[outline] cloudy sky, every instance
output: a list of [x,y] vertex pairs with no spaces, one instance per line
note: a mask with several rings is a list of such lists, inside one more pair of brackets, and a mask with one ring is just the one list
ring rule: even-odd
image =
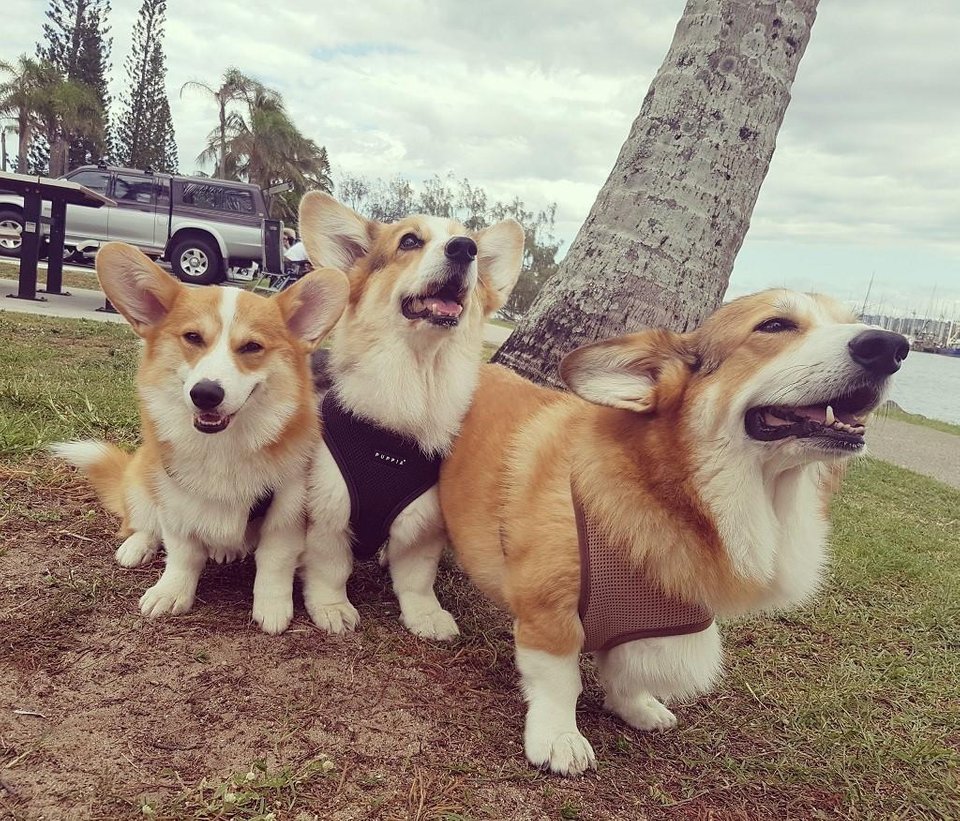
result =
[[[374,177],[401,174],[416,180],[450,171],[485,187],[494,198],[520,197],[529,205],[558,204],[558,233],[568,246],[610,170],[670,41],[685,0],[577,0],[470,0],[364,0],[357,2],[273,0],[269,3],[168,0],[166,47],[170,98],[183,170],[190,171],[216,116],[213,104],[197,95],[177,95],[182,82],[197,78],[212,84],[232,64],[281,91],[301,130],[328,147],[334,170]],[[772,285],[822,290],[860,304],[873,275],[872,308],[914,310],[960,317],[960,6],[953,0],[822,0],[810,45],[802,62],[776,152],[730,284],[731,296]],[[34,50],[47,4],[44,0],[5,0],[0,39],[0,60]],[[113,89],[116,97],[123,89],[123,63],[140,0],[113,0]]]

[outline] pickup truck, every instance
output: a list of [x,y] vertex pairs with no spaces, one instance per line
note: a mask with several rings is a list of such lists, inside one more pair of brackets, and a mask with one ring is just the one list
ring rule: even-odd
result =
[[[151,257],[168,260],[172,271],[183,281],[196,284],[211,284],[223,281],[229,267],[247,268],[254,261],[264,264],[268,238],[278,241],[278,229],[268,231],[265,223],[268,213],[263,193],[257,185],[200,177],[191,177],[102,165],[80,166],[63,177],[112,198],[118,205],[96,209],[67,205],[65,254],[81,258],[106,241],[122,241],[134,245]],[[0,256],[18,256],[20,248],[19,234],[23,226],[22,198],[0,191]],[[49,233],[49,204],[44,204],[44,234]]]

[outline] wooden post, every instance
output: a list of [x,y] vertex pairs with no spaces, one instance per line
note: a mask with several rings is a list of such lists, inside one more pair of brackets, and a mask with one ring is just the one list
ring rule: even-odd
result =
[[32,185],[24,190],[24,224],[21,236],[20,269],[17,294],[9,297],[32,300],[44,300],[36,295],[37,269],[40,242],[41,190],[39,185]]
[[51,224],[48,249],[47,268],[47,282],[45,291],[47,294],[68,296],[71,294],[62,291],[62,275],[66,214],[66,202],[62,199],[56,199],[52,201],[51,214]]

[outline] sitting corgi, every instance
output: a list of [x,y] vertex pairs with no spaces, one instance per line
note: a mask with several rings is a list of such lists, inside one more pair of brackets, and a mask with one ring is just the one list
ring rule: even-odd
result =
[[145,342],[137,379],[144,444],[132,455],[102,441],[56,443],[51,451],[86,473],[106,507],[122,518],[122,534],[127,537],[115,556],[122,566],[137,566],[151,561],[162,541],[167,557],[161,579],[140,598],[140,611],[145,617],[185,613],[192,607],[199,577],[208,558],[234,558],[255,550],[256,572],[253,617],[266,633],[279,633],[287,627],[293,614],[292,583],[306,534],[303,504],[310,455],[321,435],[308,361],[309,353],[339,319],[349,292],[346,277],[336,269],[317,270],[270,299],[231,287],[192,288],[181,284],[131,245],[109,242],[98,252],[96,265],[103,292]]

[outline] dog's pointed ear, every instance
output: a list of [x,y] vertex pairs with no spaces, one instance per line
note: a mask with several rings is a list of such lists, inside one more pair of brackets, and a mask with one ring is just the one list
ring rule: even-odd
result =
[[177,298],[185,287],[136,248],[124,243],[110,242],[101,247],[96,256],[96,267],[97,275],[107,299],[124,317],[138,335],[144,336],[167,316]]
[[474,237],[478,247],[478,276],[491,292],[486,309],[486,314],[496,310],[506,303],[520,275],[524,250],[524,230],[516,220],[506,219],[476,233]]
[[334,268],[324,268],[311,272],[275,296],[286,324],[290,331],[312,347],[319,343],[339,319],[347,302],[349,287],[347,278],[341,271]]
[[687,337],[662,329],[649,330],[583,346],[566,355],[560,365],[560,375],[565,384],[576,394],[589,402],[644,413],[652,412],[661,404],[666,392],[689,373],[696,360]]
[[309,258],[315,267],[331,267],[348,272],[357,259],[369,252],[374,225],[327,194],[320,192],[308,192],[301,200],[299,212],[299,227]]

